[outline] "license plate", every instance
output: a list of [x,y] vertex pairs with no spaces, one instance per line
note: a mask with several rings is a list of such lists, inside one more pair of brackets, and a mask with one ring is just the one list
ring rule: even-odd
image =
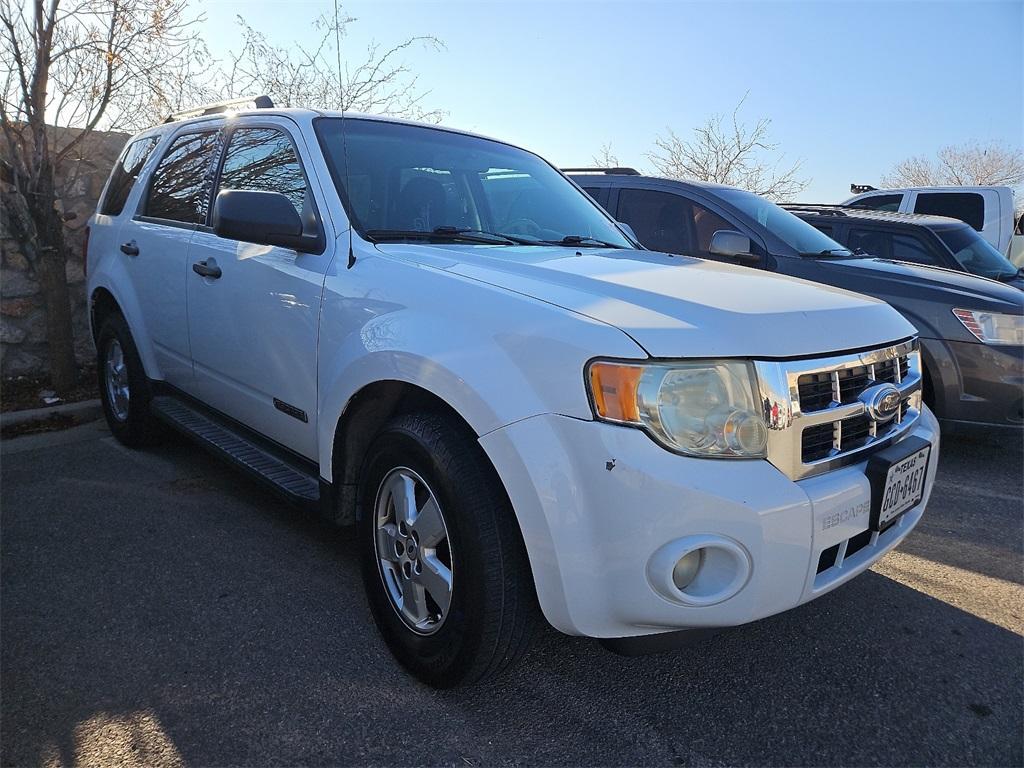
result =
[[876,530],[883,529],[898,516],[920,503],[923,497],[927,470],[931,447],[928,445],[917,450],[908,456],[891,464],[886,474],[878,510]]

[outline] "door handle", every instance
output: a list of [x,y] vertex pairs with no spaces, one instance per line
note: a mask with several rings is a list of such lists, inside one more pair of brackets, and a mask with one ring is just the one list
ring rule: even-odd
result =
[[120,245],[120,250],[125,254],[131,256],[137,256],[139,253],[139,249],[134,240],[127,242]]
[[192,264],[192,270],[197,274],[204,277],[212,279],[217,279],[221,277],[222,273],[220,267],[215,264],[209,265],[205,260]]

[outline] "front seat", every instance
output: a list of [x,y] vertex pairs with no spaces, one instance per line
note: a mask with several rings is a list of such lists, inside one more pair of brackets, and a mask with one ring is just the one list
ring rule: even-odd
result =
[[400,229],[429,232],[438,227],[450,224],[446,219],[446,196],[442,183],[420,175],[409,180],[402,188],[397,201],[396,210],[396,226]]

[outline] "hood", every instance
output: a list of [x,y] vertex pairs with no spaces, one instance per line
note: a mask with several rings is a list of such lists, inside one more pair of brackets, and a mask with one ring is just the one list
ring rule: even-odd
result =
[[514,291],[578,313],[621,329],[654,357],[747,357],[762,358],[818,355],[885,344],[915,334],[914,328],[884,302],[840,289],[749,268],[647,251],[561,247],[398,244],[377,245],[380,251]]
[[901,299],[928,300],[962,308],[1005,312],[1016,314],[1024,313],[1024,294],[1017,284],[1002,282],[950,269],[875,258],[817,260],[816,264],[823,268],[821,277],[831,282],[833,278],[825,274],[825,269],[837,277],[843,275],[847,278],[836,280],[844,286],[880,297],[899,307]]

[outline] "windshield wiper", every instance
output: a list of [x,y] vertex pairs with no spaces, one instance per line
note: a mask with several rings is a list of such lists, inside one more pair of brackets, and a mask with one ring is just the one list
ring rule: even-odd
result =
[[858,250],[858,252],[852,252],[848,249],[844,248],[835,248],[833,249],[827,249],[817,252],[803,252],[799,253],[799,256],[804,257],[822,257],[852,255],[868,255]]
[[443,226],[434,228],[433,233],[444,235],[452,234],[459,235],[465,235],[497,238],[517,244],[524,245],[538,245],[540,241],[499,232],[494,232],[470,228],[459,228],[452,226]]
[[414,230],[382,229],[366,230],[365,235],[374,242],[380,242],[410,240],[418,240],[439,241],[505,245],[520,244],[516,239],[507,236],[490,233],[467,230],[463,231],[453,227],[438,227],[432,231]]
[[568,235],[559,240],[548,240],[540,241],[548,244],[572,246],[595,247],[602,247],[618,249],[624,248],[623,246],[587,236],[573,235]]

